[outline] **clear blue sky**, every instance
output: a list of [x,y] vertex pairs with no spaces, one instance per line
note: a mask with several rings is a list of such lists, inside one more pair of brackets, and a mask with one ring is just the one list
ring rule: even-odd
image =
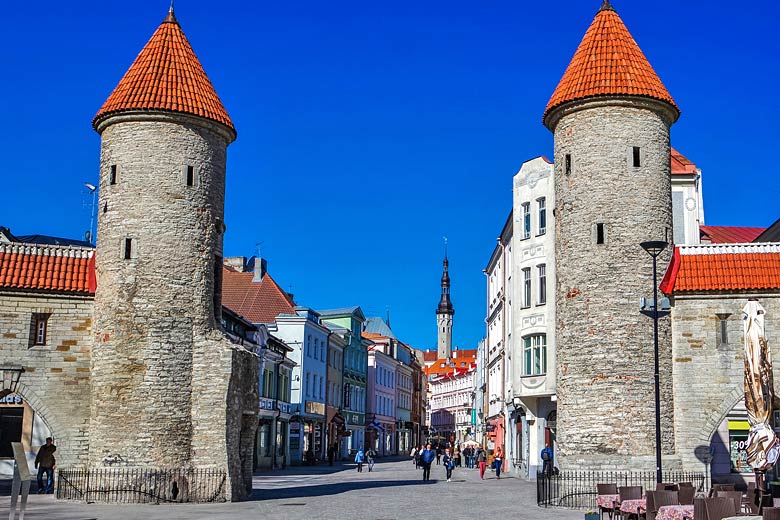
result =
[[[225,254],[250,256],[260,240],[272,275],[304,305],[320,308],[361,305],[368,314],[383,315],[389,305],[396,334],[417,347],[434,347],[443,235],[449,236],[456,344],[472,348],[484,334],[485,285],[483,271],[511,205],[511,178],[523,161],[542,154],[552,157],[552,135],[541,125],[542,110],[600,4],[600,0],[565,0],[557,2],[366,1],[225,2],[178,0],[177,16],[238,129],[239,139],[229,148]],[[1,223],[19,234],[38,233],[80,238],[88,225],[82,182],[97,182],[100,137],[91,129],[90,120],[167,12],[167,0],[51,2],[6,2],[0,28],[2,181]],[[670,2],[617,0],[613,3],[684,113],[672,132],[673,145],[703,169],[706,220],[708,224],[765,226],[780,218],[777,155],[780,45],[776,36],[780,7],[769,0],[747,2],[691,0]]]

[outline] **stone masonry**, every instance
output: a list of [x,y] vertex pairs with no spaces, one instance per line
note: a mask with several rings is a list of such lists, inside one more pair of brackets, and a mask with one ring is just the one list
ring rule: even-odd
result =
[[[17,392],[48,427],[58,446],[57,459],[59,465],[69,466],[85,463],[87,458],[90,391],[90,366],[92,315],[92,295],[56,294],[43,294],[30,291],[1,290],[0,295],[0,363],[21,364],[25,369]],[[32,346],[31,333],[31,320],[34,313],[49,313],[47,345]],[[89,254],[90,250],[75,248],[78,254]]]
[[[557,311],[556,337],[558,362],[558,429],[559,459],[562,469],[651,469],[655,467],[654,357],[652,320],[638,313],[639,297],[652,295],[652,258],[638,245],[645,240],[670,240],[672,227],[669,128],[674,118],[670,106],[649,99],[616,97],[594,99],[570,103],[554,110],[546,122],[555,135],[555,208],[557,275],[556,291]],[[671,340],[669,318],[660,320],[660,342],[662,402],[662,446],[664,453],[674,453],[672,421]],[[658,258],[659,282],[671,253],[671,247]],[[640,147],[641,166],[632,166],[633,147]]]
[[[749,298],[757,298],[766,311],[765,331],[773,357],[773,367],[775,375],[776,395],[780,395],[778,385],[780,378],[780,350],[778,343],[780,328],[780,294],[745,293],[726,295],[679,295],[674,298],[673,315],[673,372],[675,395],[675,429],[677,450],[686,470],[705,471],[711,437],[725,417],[740,400],[744,399],[744,342],[742,310]],[[719,314],[727,317],[728,343],[719,342]]]

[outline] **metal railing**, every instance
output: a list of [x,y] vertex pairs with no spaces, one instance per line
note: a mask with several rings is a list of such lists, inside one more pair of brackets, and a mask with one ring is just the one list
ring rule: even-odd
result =
[[[642,486],[643,491],[656,489],[656,475],[655,471],[635,472],[597,471],[562,471],[557,474],[549,474],[539,471],[537,475],[537,504],[542,507],[557,507],[596,510],[597,484],[604,484],[615,483],[618,487],[627,486]],[[665,471],[662,476],[665,483],[691,482],[698,492],[709,490],[709,478],[702,472]]]
[[207,502],[222,502],[226,500],[226,471],[216,468],[178,469],[151,469],[131,467],[122,468],[89,469],[61,469],[57,471],[56,488],[56,499],[111,503],[158,503]]

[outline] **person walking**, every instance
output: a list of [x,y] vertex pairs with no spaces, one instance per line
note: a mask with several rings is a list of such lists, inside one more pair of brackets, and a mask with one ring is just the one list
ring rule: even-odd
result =
[[365,456],[364,452],[362,448],[360,448],[356,454],[355,459],[356,464],[357,462],[357,472],[362,472],[364,461],[365,463]]
[[502,451],[500,446],[495,449],[494,455],[494,461],[493,463],[495,468],[497,479],[500,479],[500,476],[503,464],[503,456]]
[[485,450],[481,446],[477,450],[476,460],[479,466],[480,479],[484,479],[484,474],[486,469],[487,457]]
[[366,452],[366,458],[368,466],[368,471],[371,472],[374,466],[375,461],[376,453],[372,448],[368,448],[370,449]]
[[432,448],[430,444],[428,444],[426,449],[421,452],[420,459],[420,463],[423,468],[423,481],[430,481],[430,476],[431,466],[433,461],[436,457],[436,452]]
[[413,454],[412,454],[415,466],[415,469],[419,469],[420,465],[420,457],[423,450],[423,446],[421,446],[413,448]]
[[455,466],[455,460],[454,456],[450,453],[450,448],[446,448],[442,461],[445,467],[446,473],[447,482],[451,482],[452,472]]
[[550,476],[553,472],[554,460],[554,454],[549,442],[547,442],[544,447],[541,451],[541,458],[543,462],[543,472],[546,476]]
[[436,464],[440,466],[442,454],[442,450],[440,446],[438,445],[437,444],[436,453]]
[[[37,477],[38,493],[53,493],[54,469],[56,465],[56,461],[54,455],[56,448],[51,437],[47,437],[45,441],[45,445],[41,446],[36,456],[34,464],[37,471]],[[46,483],[44,487],[43,478],[44,473],[46,476]]]
[[461,467],[461,451],[457,445],[454,450],[454,459],[455,467]]

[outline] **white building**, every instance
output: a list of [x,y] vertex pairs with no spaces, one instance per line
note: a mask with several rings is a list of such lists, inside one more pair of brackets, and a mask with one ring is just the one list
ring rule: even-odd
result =
[[396,392],[397,362],[389,350],[392,346],[392,341],[382,342],[382,338],[368,338],[375,342],[369,349],[368,360],[367,428],[366,435],[368,445],[374,448],[379,456],[397,455],[397,446],[395,441],[396,423]]
[[673,240],[676,245],[694,245],[700,243],[700,226],[705,225],[701,178],[701,169],[672,147],[671,152],[672,196],[673,220]]
[[511,350],[511,320],[512,312],[511,283],[513,272],[512,248],[513,218],[510,213],[488,264],[484,271],[487,281],[487,307],[485,349],[486,359],[486,389],[487,409],[485,423],[487,438],[486,448],[492,453],[498,448],[502,449],[506,461],[508,457],[505,442],[505,434],[507,427],[505,408],[505,400],[512,397],[508,391],[507,376],[507,355]]
[[506,401],[508,405],[509,423],[506,440],[514,471],[523,476],[534,478],[541,465],[540,452],[548,441],[554,449],[556,412],[555,309],[554,293],[555,281],[555,237],[552,210],[555,204],[553,173],[553,164],[544,157],[537,157],[524,163],[513,179],[514,247],[511,293],[515,303],[510,329],[514,339],[509,357],[510,385]]
[[463,443],[472,433],[472,414],[476,364],[471,363],[469,367],[463,368],[453,368],[452,372],[436,376],[428,382],[431,390],[431,427],[435,432],[434,437],[438,437],[444,442]]
[[293,383],[291,389],[291,398],[296,407],[296,414],[290,424],[290,450],[292,463],[313,462],[312,458],[322,460],[326,458],[325,445],[327,363],[329,330],[321,324],[319,314],[307,307],[295,307],[296,314],[282,314],[276,317],[276,330],[270,331],[294,349],[288,356],[298,365],[293,369]]

